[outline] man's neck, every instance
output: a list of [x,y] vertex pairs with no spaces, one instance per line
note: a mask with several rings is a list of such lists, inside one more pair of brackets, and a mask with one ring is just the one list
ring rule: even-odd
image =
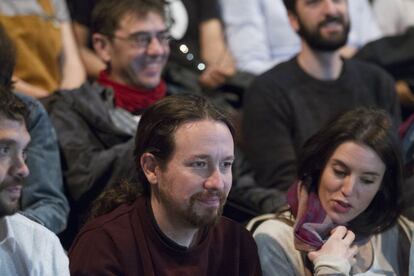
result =
[[167,212],[167,210],[162,206],[158,200],[151,196],[151,206],[155,220],[160,230],[170,239],[176,243],[180,245],[188,248],[196,244],[199,236],[199,229],[193,227],[189,225],[184,225],[184,223]]
[[343,64],[339,51],[326,52],[318,51],[310,48],[307,44],[302,42],[302,49],[298,56],[298,62],[300,67],[308,74],[317,79],[322,80],[334,80],[338,79],[341,73]]

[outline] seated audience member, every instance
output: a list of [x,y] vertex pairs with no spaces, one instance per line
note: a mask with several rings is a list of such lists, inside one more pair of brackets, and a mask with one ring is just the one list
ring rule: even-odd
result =
[[409,27],[414,25],[414,1],[410,0],[395,0],[391,1],[387,0],[372,0],[372,8],[376,19],[380,28],[385,36],[398,35],[404,33],[407,29]]
[[[105,209],[114,201],[119,203],[119,199],[129,198],[129,204],[124,204],[112,211],[88,222],[78,235],[69,253],[70,259],[70,268],[72,275],[235,275],[261,275],[256,245],[248,232],[240,225],[220,215],[232,184],[232,173],[231,169],[234,156],[233,128],[227,116],[204,98],[192,95],[178,95],[165,98],[148,109],[143,115],[137,131],[135,146],[135,161],[140,181],[144,188],[143,194],[131,193],[118,188],[118,192],[108,191],[96,202]],[[98,214],[103,210],[95,209]]]
[[301,36],[302,49],[299,54],[290,60],[280,64],[258,77],[245,95],[242,128],[242,132],[246,155],[252,166],[258,186],[269,189],[269,199],[271,203],[264,212],[273,211],[284,203],[284,194],[293,182],[296,175],[296,163],[298,150],[309,137],[315,133],[327,122],[339,114],[358,106],[373,106],[383,108],[391,114],[396,124],[400,123],[400,109],[392,78],[378,67],[359,61],[342,59],[339,49],[346,43],[350,25],[347,1],[343,0],[338,1],[328,0],[321,1],[285,0],[284,2],[289,12],[289,19],[292,26]]
[[[255,74],[260,74],[270,69],[274,66],[291,58],[299,52],[301,48],[300,38],[290,26],[288,16],[282,0],[221,0],[221,5],[230,49],[236,61],[238,70],[246,71]],[[349,14],[351,23],[349,39],[346,47],[341,49],[343,55],[349,56],[366,43],[381,37],[381,33],[370,8],[368,0],[349,0]],[[332,5],[327,9],[334,9]]]
[[166,1],[169,5],[170,15],[172,20],[171,33],[174,38],[171,43],[171,53],[170,62],[189,67],[200,72],[199,81],[202,86],[207,88],[214,89],[224,84],[231,77],[235,74],[235,66],[233,58],[230,53],[227,46],[224,35],[224,29],[221,20],[219,5],[217,0],[201,0],[197,1],[189,0],[184,0],[172,1]]
[[[27,122],[27,129],[31,137],[31,141],[27,148],[27,157],[26,161],[31,173],[25,179],[25,183],[20,201],[20,210],[26,216],[40,223],[56,233],[63,231],[65,227],[69,211],[69,206],[63,191],[63,187],[61,170],[59,152],[56,135],[46,112],[39,102],[30,97],[19,94],[16,95],[27,105],[30,110],[30,115]],[[8,89],[12,89],[12,75],[15,62],[15,52],[13,44],[7,35],[4,29],[0,27],[0,86],[4,86]]]
[[348,112],[329,124],[306,142],[298,159],[297,183],[291,187],[288,194],[288,209],[259,224],[254,232],[264,275],[407,275],[411,237],[414,223],[400,216],[401,204],[402,163],[398,143],[391,120],[385,111],[376,109],[360,108]]
[[63,160],[63,173],[70,196],[72,210],[68,226],[75,229],[94,198],[106,187],[118,183],[123,179],[136,180],[132,151],[134,146],[133,137],[135,133],[140,113],[166,95],[166,84],[160,77],[169,53],[169,36],[164,17],[164,6],[161,0],[105,0],[98,3],[93,14],[93,41],[96,52],[106,62],[108,69],[100,73],[97,83],[86,83],[78,89],[59,92],[48,99],[48,111],[57,132]]
[[14,74],[15,85],[17,90],[25,94],[38,98],[46,97],[58,89],[71,89],[79,87],[85,81],[85,73],[74,40],[70,24],[70,18],[67,11],[65,0],[27,0],[23,1],[7,0],[2,0],[0,3],[0,23],[4,26],[17,48],[17,62]]
[[7,88],[0,86],[0,208],[0,257],[2,264],[0,268],[1,275],[69,275],[68,259],[56,236],[51,232],[39,224],[16,212],[19,208],[19,202],[25,178],[29,175],[29,170],[25,163],[26,149],[30,141],[30,137],[26,127],[28,112],[27,106],[20,100]]

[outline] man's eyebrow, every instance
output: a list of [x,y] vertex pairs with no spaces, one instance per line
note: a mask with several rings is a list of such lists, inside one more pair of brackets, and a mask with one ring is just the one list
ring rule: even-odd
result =
[[153,32],[149,31],[139,31],[131,33],[130,35],[135,35],[150,34],[154,33],[157,34],[165,33],[169,33],[168,29],[166,29],[162,30]]
[[6,138],[0,138],[0,145],[9,145],[16,144],[16,141],[14,139]]
[[[197,154],[190,156],[190,160],[192,158],[207,159],[211,158],[211,156],[206,154]],[[234,160],[235,156],[234,158],[234,155],[231,155],[227,156],[223,159],[228,160]]]

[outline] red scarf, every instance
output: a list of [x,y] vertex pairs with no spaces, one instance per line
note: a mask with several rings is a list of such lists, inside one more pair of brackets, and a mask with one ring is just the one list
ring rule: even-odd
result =
[[159,85],[152,89],[148,89],[148,90],[132,88],[132,87],[118,83],[110,79],[108,74],[105,70],[100,72],[98,80],[99,83],[104,86],[113,88],[114,92],[115,106],[122,108],[130,112],[135,114],[147,108],[159,100],[165,97],[167,88],[165,83],[162,79],[159,84]]

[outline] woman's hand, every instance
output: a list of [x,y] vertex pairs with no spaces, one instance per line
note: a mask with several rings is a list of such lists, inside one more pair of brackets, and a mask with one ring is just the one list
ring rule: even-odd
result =
[[348,261],[351,266],[355,264],[356,260],[355,256],[358,252],[358,247],[352,244],[355,238],[355,234],[344,226],[338,226],[332,230],[331,236],[319,250],[308,253],[308,259],[315,264],[316,260],[323,256],[335,257],[348,260]]

